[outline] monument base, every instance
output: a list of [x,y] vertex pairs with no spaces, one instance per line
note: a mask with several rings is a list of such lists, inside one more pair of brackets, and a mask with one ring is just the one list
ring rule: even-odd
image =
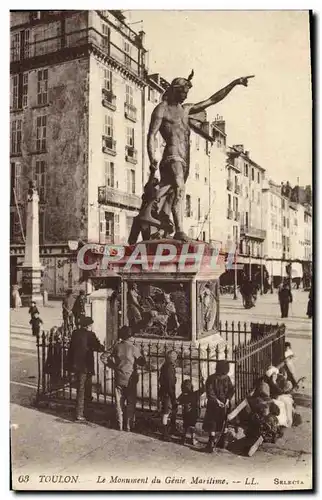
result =
[[22,305],[26,307],[31,305],[32,300],[38,304],[43,304],[43,297],[41,293],[41,288],[42,275],[41,277],[43,267],[41,265],[34,267],[23,265],[22,268],[22,294],[21,299],[22,301]]

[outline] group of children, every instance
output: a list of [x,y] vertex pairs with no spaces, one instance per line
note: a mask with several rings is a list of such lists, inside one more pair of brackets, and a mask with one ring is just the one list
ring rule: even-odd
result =
[[[207,405],[203,423],[203,430],[208,433],[209,439],[205,451],[212,453],[215,447],[226,448],[228,443],[227,425],[231,399],[234,393],[234,387],[229,376],[229,362],[225,360],[217,360],[215,373],[209,376],[204,385],[204,379],[200,377],[200,389],[194,390],[192,379],[186,379],[182,381],[180,397],[176,398],[176,369],[177,353],[172,350],[167,353],[165,361],[161,368],[159,380],[159,396],[161,403],[162,434],[164,440],[169,441],[171,434],[177,434],[176,421],[178,405],[182,407],[183,430],[182,440],[183,444],[186,442],[188,434],[191,433],[191,443],[194,447],[198,442],[196,438],[196,424],[200,414],[200,396],[206,392]],[[283,435],[283,428],[301,424],[301,417],[294,412],[294,403],[290,392],[298,387],[295,377],[293,361],[294,356],[290,344],[286,343],[285,359],[279,367],[269,367],[264,377],[259,380],[253,392],[247,399],[243,407],[247,407],[246,418],[242,421],[238,419],[245,429],[245,444],[247,456],[252,456],[263,442],[275,443],[277,439]]]
[[230,401],[234,393],[234,387],[229,376],[229,362],[225,360],[218,360],[216,366],[216,372],[208,377],[205,385],[202,376],[200,379],[200,389],[194,390],[192,379],[183,380],[181,387],[181,393],[177,400],[176,395],[176,367],[177,356],[176,352],[172,350],[167,353],[165,361],[161,368],[159,380],[159,396],[161,401],[162,429],[163,439],[167,441],[170,440],[170,433],[176,433],[176,419],[178,406],[182,407],[183,430],[182,441],[185,444],[189,431],[191,435],[191,444],[196,446],[196,424],[200,414],[200,397],[206,391],[207,405],[203,425],[203,429],[209,433],[209,439],[206,450],[212,453],[216,445],[225,447],[225,443],[223,437]]

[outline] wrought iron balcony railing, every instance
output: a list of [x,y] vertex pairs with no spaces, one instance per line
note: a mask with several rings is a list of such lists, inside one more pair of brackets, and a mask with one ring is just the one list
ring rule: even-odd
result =
[[124,104],[124,113],[126,118],[134,122],[138,121],[137,120],[137,108],[134,106],[126,102]]
[[103,106],[110,109],[114,111],[116,110],[116,97],[113,93],[112,91],[106,89],[102,89],[102,102]]
[[266,238],[266,230],[259,229],[252,226],[244,225],[242,225],[240,230],[241,234],[242,235],[247,237],[256,239],[263,240]]
[[125,153],[125,158],[128,162],[136,164],[137,162],[137,151],[134,147],[128,146],[126,146]]
[[11,31],[12,41],[10,52],[10,63],[19,63],[24,60],[41,57],[69,50],[77,51],[79,49],[92,48],[113,59],[123,66],[131,72],[140,77],[144,76],[145,67],[142,61],[140,50],[138,50],[138,56],[137,60],[133,58],[126,52],[112,42],[108,36],[104,36],[93,27],[64,33],[54,37],[48,37],[32,42],[21,43],[19,31]]
[[113,139],[113,137],[105,136],[103,134],[102,141],[102,152],[110,154],[114,156],[116,155],[116,140]]
[[139,209],[141,205],[141,199],[139,196],[125,192],[112,188],[108,186],[99,186],[98,189],[98,203],[105,205],[112,205],[122,207],[129,207]]

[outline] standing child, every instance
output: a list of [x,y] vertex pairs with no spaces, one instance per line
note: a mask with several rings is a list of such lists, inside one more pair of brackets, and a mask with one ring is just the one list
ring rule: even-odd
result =
[[32,335],[38,337],[40,334],[40,328],[42,323],[43,325],[43,322],[39,316],[39,312],[35,312],[33,316],[30,321],[30,322],[32,329]]
[[159,396],[161,400],[162,426],[163,439],[166,441],[170,441],[168,425],[168,419],[171,413],[170,422],[171,432],[176,432],[176,416],[177,412],[176,389],[176,372],[175,368],[177,359],[177,355],[175,351],[171,350],[166,355],[165,361],[160,370],[159,383]]
[[218,360],[216,367],[216,372],[208,377],[206,384],[207,403],[206,412],[203,425],[204,430],[209,433],[209,440],[206,449],[208,452],[212,453],[214,448],[216,434],[217,432],[219,440],[224,430],[229,403],[234,393],[234,387],[228,374],[229,372],[229,362],[226,360]]
[[36,305],[36,302],[34,301],[31,302],[31,307],[29,309],[29,313],[31,317],[31,320],[37,312],[38,315],[39,313],[39,311]]
[[203,378],[201,378],[201,385],[200,389],[195,391],[191,380],[187,379],[182,382],[181,388],[182,392],[178,399],[178,404],[182,405],[182,409],[183,423],[184,433],[182,439],[183,445],[186,440],[187,434],[190,429],[191,435],[191,443],[194,447],[197,443],[195,432],[196,423],[199,416],[199,412],[200,396],[204,393],[205,389],[204,382]]

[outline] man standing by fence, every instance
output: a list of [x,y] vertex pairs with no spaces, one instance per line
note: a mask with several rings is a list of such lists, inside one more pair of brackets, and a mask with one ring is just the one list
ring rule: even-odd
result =
[[[116,411],[117,422],[119,430],[123,430],[123,423],[127,432],[132,430],[135,420],[135,410],[137,394],[137,387],[138,379],[137,366],[143,366],[146,362],[145,358],[138,347],[134,345],[131,339],[131,329],[127,326],[123,326],[118,333],[121,341],[116,344],[110,356],[107,360],[106,364],[115,371],[115,389]],[[125,414],[125,423],[124,420],[124,412]]]
[[94,351],[103,352],[104,348],[92,330],[93,320],[89,317],[83,317],[80,321],[80,328],[73,331],[68,354],[68,363],[69,371],[76,374],[77,387],[76,410],[76,421],[84,422],[86,420],[84,416],[84,407],[85,401],[91,401],[92,395],[92,377],[95,373],[94,366]]

